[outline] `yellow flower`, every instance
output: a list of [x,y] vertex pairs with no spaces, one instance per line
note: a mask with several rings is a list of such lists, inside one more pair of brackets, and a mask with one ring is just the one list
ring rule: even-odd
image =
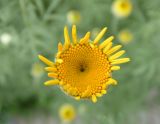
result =
[[80,15],[79,11],[71,10],[73,11],[69,11],[67,14],[67,17],[68,23],[72,25],[73,24],[79,24],[81,19],[81,15]]
[[76,114],[75,110],[73,106],[69,104],[66,104],[62,106],[61,107],[59,111],[59,115],[61,119],[61,120],[66,121],[71,121],[75,119]]
[[129,16],[131,14],[132,10],[132,4],[130,0],[115,0],[112,5],[112,11],[115,16],[120,18]]
[[127,62],[131,60],[128,58],[124,58],[116,59],[118,58],[126,52],[123,49],[118,52],[117,51],[123,46],[119,45],[112,47],[112,41],[114,37],[112,36],[106,39],[100,44],[99,43],[100,40],[103,36],[107,29],[107,28],[102,29],[102,30],[93,41],[94,42],[90,42],[90,32],[87,32],[85,36],[79,40],[77,38],[76,27],[77,26],[73,25],[72,30],[72,43],[70,37],[71,36],[69,36],[67,27],[64,28],[64,37],[65,41],[63,46],[61,42],[59,42],[58,47],[58,51],[57,53],[55,62],[53,62],[49,60],[41,55],[39,55],[39,59],[49,66],[44,69],[49,72],[48,76],[55,79],[45,82],[45,85],[59,85],[65,92],[71,96],[75,97],[76,100],[83,99],[90,99],[94,102],[98,101],[97,100],[97,97],[100,97],[107,92],[108,86],[112,84],[114,85],[118,84],[116,80],[112,78],[112,71],[119,70],[120,68],[121,67],[116,65]]
[[120,41],[121,42],[124,44],[126,44],[132,41],[133,39],[133,35],[129,30],[125,29],[119,32],[121,33],[118,34],[118,38]]
[[40,78],[43,74],[43,66],[42,65],[38,63],[35,63],[32,65],[31,74],[34,78]]

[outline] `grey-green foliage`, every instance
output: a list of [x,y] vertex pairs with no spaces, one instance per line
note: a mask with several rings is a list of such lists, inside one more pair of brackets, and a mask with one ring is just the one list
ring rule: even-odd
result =
[[[160,87],[159,77],[160,71],[159,61],[160,50],[160,13],[159,0],[133,0],[133,12],[128,18],[117,20],[111,13],[111,0],[64,0],[0,0],[0,35],[6,32],[11,34],[13,42],[7,46],[0,45],[0,108],[1,114],[6,114],[17,111],[19,112],[23,112],[27,110],[33,111],[39,108],[46,110],[54,111],[54,110],[58,111],[57,107],[61,104],[68,102],[78,106],[82,103],[87,105],[88,111],[84,119],[84,123],[90,123],[93,121],[101,123],[108,122],[108,124],[126,123],[130,123],[134,121],[135,108],[142,108],[145,101],[151,90],[156,87],[158,91]],[[101,28],[105,26],[109,27],[109,34],[113,34],[117,35],[120,30],[124,28],[130,29],[134,35],[134,39],[132,43],[124,46],[127,52],[127,56],[131,57],[131,62],[122,66],[122,70],[114,73],[114,77],[118,79],[119,85],[110,87],[107,95],[102,98],[100,98],[97,104],[93,104],[88,101],[83,101],[77,102],[63,94],[57,87],[53,89],[43,86],[42,82],[46,80],[48,76],[44,75],[42,78],[35,82],[30,72],[31,72],[32,64],[38,61],[37,55],[41,53],[54,61],[53,57],[57,50],[57,45],[58,41],[63,41],[63,28],[65,25],[72,26],[67,24],[66,15],[69,10],[78,10],[81,14],[82,19],[79,25],[77,25],[78,29],[78,33],[80,36],[84,35],[86,31],[91,30],[95,27]],[[115,43],[120,43],[116,38]],[[159,99],[155,101],[159,104]],[[126,120],[126,117],[132,121]]]

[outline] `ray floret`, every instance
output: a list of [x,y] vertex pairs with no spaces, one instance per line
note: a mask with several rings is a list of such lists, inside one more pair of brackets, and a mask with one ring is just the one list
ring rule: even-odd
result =
[[110,57],[109,58],[110,61],[118,58],[124,54],[125,52],[125,50],[122,50],[116,53]]
[[94,40],[93,43],[96,44],[99,42],[99,41],[103,36],[107,30],[107,27],[106,27],[101,30],[101,31]]
[[61,42],[59,42],[58,45],[58,52],[62,52],[63,48],[63,46]]
[[54,66],[54,63],[43,56],[42,55],[38,55],[39,59],[46,64],[50,66]]
[[70,44],[70,40],[68,32],[68,29],[65,25],[64,32],[64,37],[65,41],[64,48],[67,49],[68,49]]
[[77,26],[73,25],[72,30],[72,39],[74,44],[77,44],[77,34],[76,27]]
[[114,39],[114,38],[115,37],[111,36],[108,38],[99,45],[99,48],[102,49]]
[[56,72],[57,70],[57,68],[55,67],[45,67],[46,72],[47,71]]
[[48,86],[51,85],[55,85],[59,84],[59,80],[57,79],[53,80],[50,80],[45,82],[44,85]]
[[130,58],[121,58],[123,59],[118,59],[112,61],[114,62],[110,63],[114,65],[115,64],[120,64],[125,63],[130,61]]
[[112,66],[111,69],[113,71],[119,70],[120,68],[120,66]]
[[105,55],[112,46],[112,42],[108,43],[108,45],[104,48],[103,53],[104,51]]
[[80,40],[80,44],[83,44],[88,42],[90,37],[90,32],[87,32],[85,36]]
[[92,100],[94,103],[98,101],[97,100],[96,95],[92,95]]
[[115,46],[112,48],[107,52],[105,53],[108,55],[109,55],[115,52],[121,48],[122,46],[123,45],[118,45],[116,46]]

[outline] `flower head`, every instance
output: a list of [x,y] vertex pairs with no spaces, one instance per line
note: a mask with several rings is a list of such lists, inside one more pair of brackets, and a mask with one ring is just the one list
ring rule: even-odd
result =
[[75,119],[76,115],[75,109],[72,105],[68,104],[66,104],[62,106],[61,107],[59,111],[59,115],[62,121],[71,121]]
[[118,38],[120,41],[121,42],[124,44],[127,44],[133,40],[133,35],[128,29],[124,29],[121,31],[120,32],[118,35]]
[[112,11],[115,16],[121,18],[126,17],[130,15],[132,11],[132,4],[130,0],[115,0],[112,5]]
[[126,52],[123,49],[118,52],[117,51],[123,46],[119,45],[112,47],[112,41],[114,37],[112,36],[106,39],[100,44],[99,43],[100,40],[103,36],[107,29],[107,28],[102,29],[102,30],[96,37],[93,41],[94,42],[90,42],[90,32],[87,32],[85,36],[79,40],[77,38],[76,28],[75,24],[72,28],[72,43],[69,36],[67,27],[64,28],[64,37],[65,41],[63,46],[61,42],[58,45],[58,51],[57,53],[55,62],[53,62],[49,60],[41,55],[39,55],[40,60],[47,64],[49,66],[45,68],[48,73],[49,71],[48,76],[55,79],[45,82],[45,85],[58,85],[68,94],[78,100],[82,98],[82,99],[86,99],[91,98],[93,102],[97,102],[97,97],[101,97],[104,93],[105,95],[110,84],[116,85],[117,81],[116,80],[112,78],[112,71],[119,70],[121,66],[115,66],[118,64],[124,63],[129,61],[131,59],[127,58],[123,58],[117,59],[118,58]]
[[81,16],[79,11],[73,10],[71,12],[70,10],[67,14],[67,19],[68,23],[72,25],[73,24],[79,24],[81,19]]

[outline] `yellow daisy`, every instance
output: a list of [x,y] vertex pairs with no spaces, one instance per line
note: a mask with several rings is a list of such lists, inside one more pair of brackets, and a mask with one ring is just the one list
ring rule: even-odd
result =
[[100,40],[103,36],[107,29],[106,27],[100,32],[92,42],[90,42],[90,32],[87,32],[85,36],[79,40],[77,38],[77,34],[76,27],[77,26],[73,25],[72,30],[72,43],[70,37],[71,36],[69,36],[67,27],[64,28],[64,37],[65,41],[63,46],[61,42],[59,42],[58,47],[58,51],[56,55],[56,59],[54,63],[41,55],[39,55],[39,59],[49,66],[44,69],[48,72],[48,76],[55,79],[45,82],[45,85],[59,85],[65,92],[71,96],[75,97],[76,100],[83,99],[90,99],[94,102],[98,101],[97,100],[97,97],[100,97],[107,92],[108,86],[112,84],[114,85],[118,84],[116,80],[112,78],[112,71],[119,70],[120,68],[121,67],[116,65],[127,62],[131,60],[128,58],[124,58],[116,59],[118,58],[126,52],[123,49],[118,52],[117,51],[123,46],[119,45],[112,47],[112,41],[114,37],[112,36],[106,39],[100,44],[99,43]]
[[124,44],[127,44],[133,40],[133,35],[128,29],[124,29],[121,31],[120,32],[118,35],[118,38],[120,41],[121,42]]
[[130,15],[132,11],[132,4],[130,0],[115,0],[112,5],[112,11],[115,16],[118,17],[123,18],[121,17],[126,17]]
[[75,118],[76,114],[75,110],[73,106],[69,104],[66,104],[62,106],[61,107],[59,111],[59,115],[62,121],[73,121]]
[[80,12],[75,10],[72,10],[68,12],[67,15],[67,19],[68,23],[72,25],[73,24],[79,24],[81,19],[81,17]]

